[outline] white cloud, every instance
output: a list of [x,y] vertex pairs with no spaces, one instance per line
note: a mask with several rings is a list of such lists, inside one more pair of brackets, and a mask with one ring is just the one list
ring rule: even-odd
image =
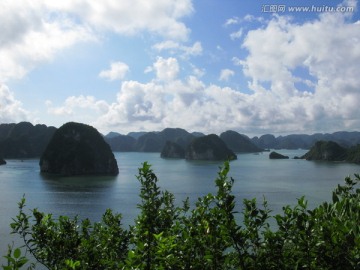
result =
[[[168,39],[179,41],[186,41],[190,31],[180,19],[189,15],[193,12],[192,0],[165,1],[155,0],[145,4],[142,0],[135,0],[130,2],[122,1],[105,0],[100,2],[95,0],[83,0],[73,1],[69,0],[57,1],[40,0],[35,2],[31,1],[11,0],[13,1],[1,1],[0,7],[0,81],[6,82],[10,79],[18,79],[23,77],[32,69],[42,62],[51,60],[60,51],[80,42],[96,41],[100,31],[111,31],[124,35],[133,35],[146,31]],[[195,54],[198,46],[184,53]]]
[[224,69],[222,70],[221,70],[219,78],[220,81],[228,81],[230,78],[231,77],[235,75],[235,72],[232,70],[228,69]]
[[122,34],[132,35],[142,31],[149,31],[160,35],[166,37],[178,40],[186,40],[190,30],[180,20],[181,18],[189,15],[193,12],[193,8],[191,0],[166,1],[160,0],[154,0],[145,4],[143,0],[124,1],[102,0],[104,1],[90,0],[79,0],[77,1],[65,0],[63,1],[46,1],[46,4],[49,8],[75,16],[84,22],[93,26],[98,29],[104,29],[116,32]]
[[29,112],[27,112],[24,108],[23,110],[22,104],[20,101],[16,100],[14,95],[5,84],[0,84],[0,123],[8,123],[21,121],[28,120]]
[[233,40],[240,39],[242,37],[243,33],[243,29],[242,28],[237,31],[230,34],[230,38]]
[[107,79],[111,81],[124,79],[125,76],[129,70],[129,66],[126,64],[122,62],[115,62],[111,63],[110,69],[101,71],[99,74],[99,77]]
[[[345,123],[351,123],[353,129],[359,126],[359,112],[355,109],[354,100],[360,100],[360,80],[356,72],[360,67],[360,49],[357,45],[360,40],[360,28],[354,23],[349,22],[346,18],[348,14],[334,13],[325,13],[320,15],[318,20],[301,24],[292,23],[291,18],[275,16],[264,28],[249,31],[242,46],[250,52],[246,59],[239,61],[234,60],[242,65],[244,72],[250,79],[250,88],[258,95],[263,95],[264,91],[269,91],[272,98],[277,97],[275,101],[280,105],[278,110],[285,115],[278,115],[279,123],[285,124],[289,115],[299,120],[299,129],[324,130],[332,129],[333,130],[349,128]],[[300,91],[296,85],[299,81],[309,86],[309,92]],[[295,70],[299,67],[308,72],[300,77],[296,75]],[[271,85],[268,89],[264,89],[264,83]]]
[[77,111],[79,109],[88,109],[96,111],[99,113],[106,113],[108,109],[108,106],[106,102],[101,100],[97,100],[92,96],[85,96],[81,95],[77,97],[72,95],[65,100],[64,105],[58,107],[54,107],[52,101],[48,100],[45,103],[48,109],[48,113],[58,116],[75,116],[78,114]]
[[[359,24],[351,22],[345,14],[320,14],[318,19],[304,23],[292,22],[290,18],[279,16],[273,17],[260,28],[248,32],[244,37],[242,49],[247,51],[248,55],[244,57],[233,57],[233,64],[240,67],[248,79],[248,86],[251,92],[205,83],[195,76],[181,78],[179,61],[174,57],[164,58],[159,56],[156,61],[147,71],[154,71],[154,79],[147,82],[131,81],[123,81],[115,100],[111,103],[89,97],[70,97],[62,106],[54,107],[49,103],[49,109],[54,109],[53,113],[82,117],[81,110],[92,112],[92,118],[86,118],[101,130],[112,131],[160,130],[166,127],[181,127],[190,131],[217,132],[233,129],[249,134],[262,134],[270,132],[286,133],[315,132],[328,132],[347,129],[360,129],[360,112],[357,107],[360,96],[360,78],[358,74],[360,67],[360,33]],[[159,50],[178,50],[179,42],[170,42],[159,45]],[[225,69],[221,73],[219,79],[225,81],[235,74],[235,70]],[[305,90],[298,88],[299,83],[304,86]]]
[[237,57],[233,57],[232,59],[232,63],[236,66],[242,66],[243,61]]
[[199,78],[204,76],[206,72],[205,69],[200,68],[195,66],[196,65],[191,65],[193,73],[193,75]]
[[179,66],[178,61],[174,58],[172,57],[165,59],[161,57],[158,57],[157,61],[154,63],[153,67],[156,73],[157,79],[163,81],[170,81],[174,80],[177,76],[179,72]]
[[168,41],[161,42],[154,45],[153,48],[160,52],[165,50],[170,52],[171,54],[175,54],[179,53],[182,58],[186,58],[190,56],[197,56],[202,54],[203,50],[201,43],[202,42],[196,42],[191,46],[186,46],[178,42],[176,42],[172,40],[166,40]]
[[5,81],[14,78],[18,79],[23,77],[30,70],[38,64],[38,63],[51,60],[58,51],[71,46],[78,42],[85,41],[94,40],[91,29],[84,25],[77,25],[66,17],[58,16],[50,16],[49,11],[45,9],[41,1],[34,3],[16,0],[12,1],[2,1],[0,5],[0,29],[2,34],[0,36],[0,80]]
[[228,19],[227,20],[224,25],[225,26],[233,25],[235,24],[239,24],[239,20],[240,22],[239,18],[235,17]]

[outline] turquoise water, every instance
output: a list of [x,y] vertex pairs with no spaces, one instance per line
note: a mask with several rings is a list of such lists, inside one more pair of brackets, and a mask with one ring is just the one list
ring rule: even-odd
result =
[[[37,208],[41,211],[52,213],[56,216],[63,215],[74,216],[78,214],[81,218],[88,217],[95,221],[99,220],[107,208],[111,208],[116,212],[123,213],[123,221],[127,226],[132,223],[138,212],[136,206],[138,202],[139,184],[135,176],[142,162],[148,161],[151,165],[159,179],[160,187],[174,193],[178,203],[188,197],[192,203],[200,196],[216,191],[214,183],[221,162],[192,162],[181,160],[160,159],[159,153],[115,153],[118,163],[120,172],[117,177],[91,177],[53,178],[43,177],[39,172],[38,159],[23,160],[8,160],[8,164],[0,167],[0,256],[5,255],[7,244],[13,241],[14,237],[9,235],[11,218],[17,215],[17,204],[25,193],[28,209]],[[310,208],[331,198],[331,192],[337,185],[342,183],[345,176],[360,172],[360,165],[340,163],[316,162],[301,160],[270,160],[267,152],[258,154],[239,154],[237,160],[231,162],[230,176],[234,178],[233,192],[236,196],[239,210],[241,210],[241,203],[244,198],[257,198],[261,203],[264,195],[274,213],[281,212],[281,207],[287,204],[293,205],[303,194],[308,198]],[[303,155],[306,150],[281,150],[280,153],[291,157]]]

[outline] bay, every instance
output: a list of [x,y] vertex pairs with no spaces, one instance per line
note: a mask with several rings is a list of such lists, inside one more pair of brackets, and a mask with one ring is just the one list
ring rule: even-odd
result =
[[[145,160],[150,163],[159,180],[159,186],[175,194],[176,202],[180,204],[187,196],[193,204],[197,198],[211,192],[216,192],[214,181],[222,162],[213,162],[191,161],[172,159],[161,159],[159,153],[115,153],[120,172],[117,177],[47,177],[39,173],[38,159],[20,160],[7,160],[7,165],[0,167],[0,257],[6,254],[7,244],[19,243],[15,236],[11,235],[9,225],[13,217],[17,216],[17,204],[25,194],[27,204],[26,209],[37,208],[41,211],[51,213],[56,217],[63,215],[72,217],[78,214],[80,219],[89,218],[93,221],[99,221],[107,208],[111,208],[114,212],[122,213],[124,226],[131,225],[138,213],[137,205],[140,201],[138,196],[140,186],[136,177],[138,169]],[[256,198],[261,203],[265,197],[273,214],[279,213],[284,205],[294,205],[300,197],[305,195],[311,209],[323,201],[331,199],[332,191],[338,184],[342,184],[346,176],[360,172],[360,165],[344,163],[306,161],[291,158],[304,154],[307,150],[279,150],[281,154],[290,156],[289,160],[270,160],[267,152],[256,154],[238,154],[238,159],[230,163],[230,175],[234,180],[233,192],[237,201],[237,210],[241,212],[242,200]],[[0,264],[4,262],[1,257]]]

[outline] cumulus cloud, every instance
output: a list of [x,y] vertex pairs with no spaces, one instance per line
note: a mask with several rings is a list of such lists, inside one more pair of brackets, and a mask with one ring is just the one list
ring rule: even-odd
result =
[[111,81],[123,79],[129,70],[129,66],[126,64],[122,62],[113,62],[115,63],[111,63],[110,69],[101,71],[99,74],[99,77],[107,79]]
[[[242,49],[248,53],[245,57],[233,56],[233,64],[245,74],[248,81],[248,89],[234,89],[206,83],[198,76],[181,77],[179,61],[174,57],[164,58],[159,56],[151,67],[155,75],[153,79],[147,82],[131,81],[123,81],[114,101],[109,103],[93,98],[75,97],[60,107],[72,109],[63,113],[74,113],[82,106],[89,107],[96,115],[94,123],[101,130],[114,130],[124,132],[138,130],[160,130],[166,127],[181,127],[190,131],[221,132],[227,129],[232,129],[249,134],[262,134],[270,132],[286,133],[315,132],[330,132],[347,129],[358,129],[360,125],[360,112],[357,107],[360,96],[360,78],[358,74],[360,67],[360,32],[359,23],[351,22],[347,14],[331,13],[321,15],[315,20],[303,23],[293,22],[290,17],[274,16],[261,27],[243,34]],[[231,77],[235,71],[225,68],[219,78],[225,81]],[[175,46],[169,43],[168,47]]]
[[172,57],[166,59],[161,57],[158,57],[157,61],[154,63],[153,67],[156,73],[157,79],[163,81],[169,81],[174,80],[177,76],[179,72],[179,65],[177,59]]
[[28,119],[29,112],[28,112],[22,107],[22,103],[16,99],[14,95],[6,85],[0,83],[0,123],[5,123],[23,121]]
[[222,70],[221,70],[219,78],[220,81],[227,81],[231,78],[230,77],[234,76],[235,72],[232,70],[228,69],[224,69]]
[[62,116],[74,116],[76,115],[78,111],[76,110],[81,109],[88,109],[93,110],[99,113],[106,113],[108,108],[107,103],[101,100],[97,100],[92,96],[87,96],[81,95],[79,96],[71,96],[67,98],[62,106],[54,107],[52,101],[48,100],[45,103],[48,108],[48,112],[53,115]]
[[[298,128],[303,129],[322,130],[335,129],[355,128],[359,122],[359,113],[354,106],[354,100],[360,100],[360,81],[356,73],[360,66],[360,49],[357,45],[360,40],[360,29],[356,23],[352,23],[347,20],[348,15],[339,13],[325,13],[320,15],[318,19],[301,25],[292,22],[290,17],[275,16],[265,27],[250,31],[247,35],[242,46],[250,53],[244,60],[234,59],[236,63],[242,65],[244,74],[250,78],[249,87],[258,95],[263,95],[267,91],[278,105],[279,123],[287,124],[289,115],[301,120]],[[308,86],[308,90],[301,90],[296,86],[299,82]],[[295,70],[302,68],[304,74],[297,76]]]
[[[98,40],[99,31],[112,31],[119,34],[132,35],[145,31],[176,41],[186,41],[190,30],[181,22],[182,18],[194,12],[191,0],[168,1],[154,0],[145,5],[142,0],[135,0],[130,2],[106,0],[100,2],[95,0],[87,1],[83,0],[75,1],[66,0],[62,1],[49,1],[41,0],[34,2],[14,0],[12,1],[1,1],[0,6],[0,81],[6,82],[10,79],[18,79],[23,77],[32,69],[40,63],[51,60],[58,52],[80,42],[85,42]],[[185,53],[194,54],[199,49],[197,43],[194,48],[190,47]]]
[[75,16],[79,19],[99,29],[104,29],[113,31],[122,34],[135,34],[141,31],[148,31],[177,40],[186,40],[190,30],[179,19],[189,15],[193,12],[193,8],[191,0],[168,1],[154,0],[145,4],[143,0],[123,1],[104,0],[100,2],[95,0],[81,0],[77,1],[65,0],[63,1],[46,1],[46,5],[50,8]]
[[33,3],[15,0],[13,1],[2,1],[0,4],[0,28],[1,32],[0,41],[0,80],[6,81],[13,78],[18,79],[23,77],[30,70],[40,62],[51,60],[58,51],[71,46],[81,41],[95,40],[94,39],[91,29],[84,25],[78,25],[64,16],[50,16],[50,12],[46,9],[41,1]]

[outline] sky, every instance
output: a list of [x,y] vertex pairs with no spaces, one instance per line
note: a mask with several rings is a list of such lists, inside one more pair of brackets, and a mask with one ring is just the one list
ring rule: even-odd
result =
[[104,134],[112,131],[124,134],[133,131],[159,131],[169,127],[216,134],[230,130],[253,136],[270,133],[279,135],[324,133],[339,131],[360,131],[360,21],[358,0],[337,1],[309,0],[130,0],[65,0],[59,1],[37,0],[1,0],[0,5],[0,123],[16,123],[22,121],[59,127],[66,122],[73,121],[92,125]]

